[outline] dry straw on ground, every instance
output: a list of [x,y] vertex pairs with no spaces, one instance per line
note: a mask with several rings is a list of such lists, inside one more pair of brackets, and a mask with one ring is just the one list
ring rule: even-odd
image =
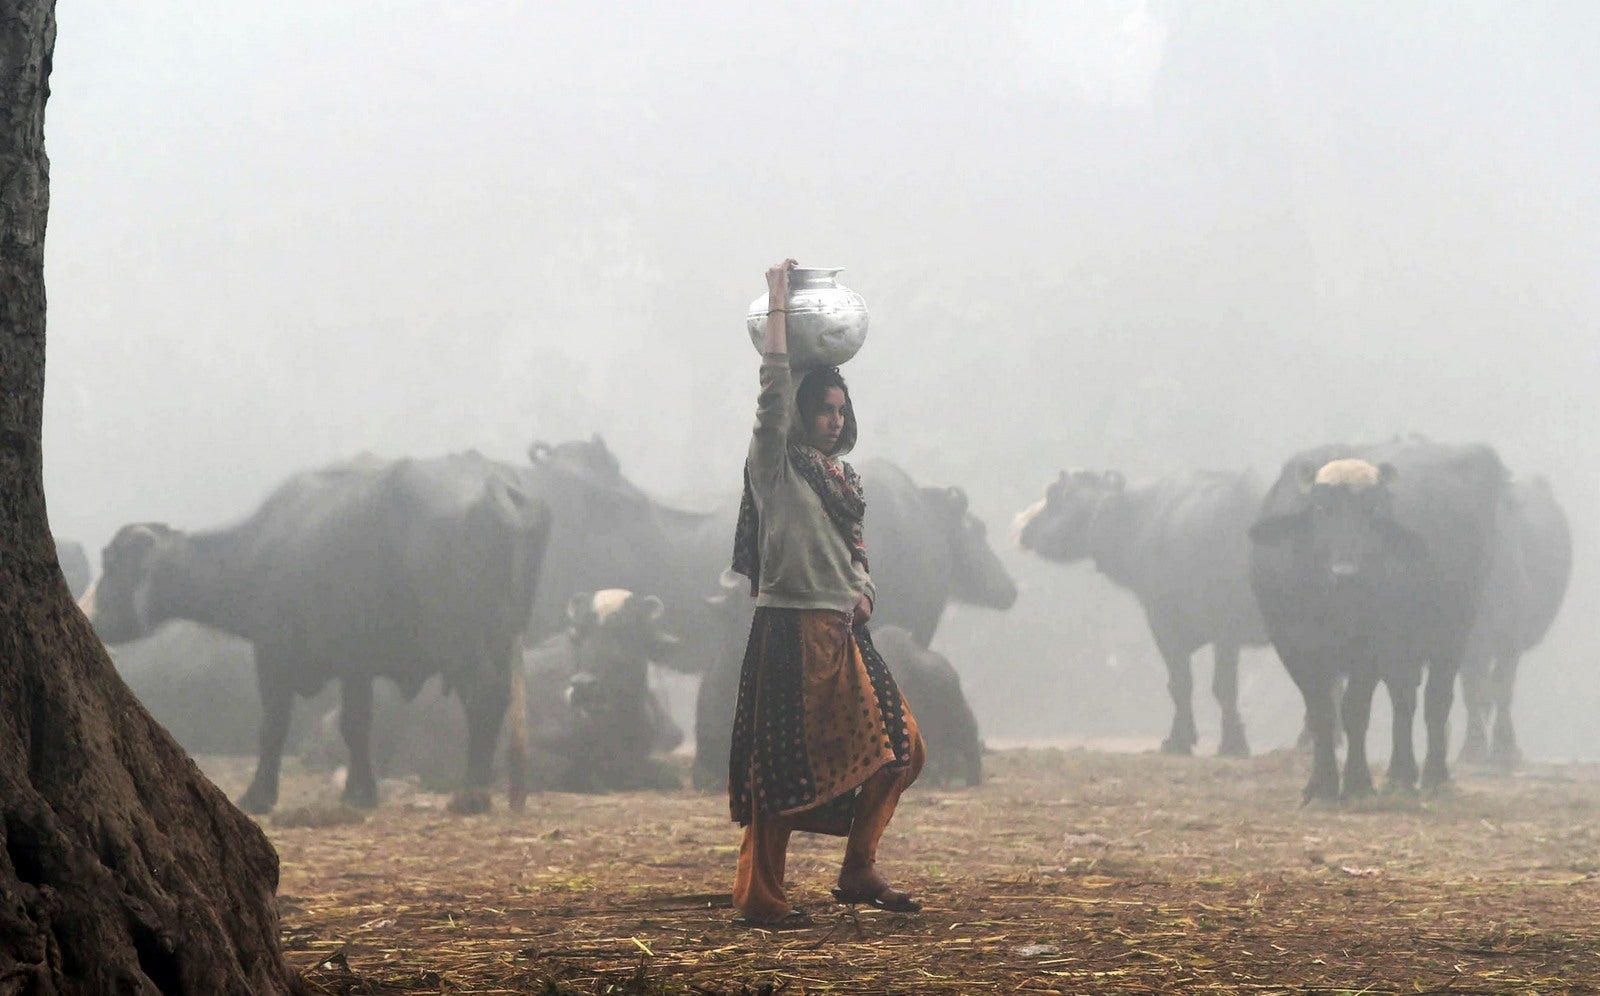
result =
[[[834,839],[798,837],[791,861],[792,897],[816,919],[810,928],[778,933],[737,928],[726,897],[737,838],[722,797],[689,792],[535,796],[524,814],[451,815],[443,798],[405,792],[359,825],[267,826],[282,858],[283,947],[313,993],[1343,993],[1600,993],[1600,768],[1538,767],[1514,776],[1462,773],[1453,796],[1434,800],[1394,799],[1334,811],[1297,808],[1304,761],[1286,753],[1245,761],[1022,749],[990,756],[991,780],[978,790],[911,790],[884,846],[884,868],[897,883],[920,894],[928,908],[915,917],[844,909],[827,897],[840,847]],[[320,788],[303,778],[291,805],[315,804]]]

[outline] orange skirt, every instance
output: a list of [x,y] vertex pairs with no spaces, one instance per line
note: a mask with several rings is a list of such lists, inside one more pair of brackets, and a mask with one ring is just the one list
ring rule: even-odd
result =
[[733,821],[748,826],[754,813],[789,816],[795,829],[844,836],[850,832],[856,789],[880,768],[910,766],[916,724],[885,662],[877,652],[865,627],[851,627],[849,615],[837,611],[757,608],[741,673],[730,758],[730,804]]

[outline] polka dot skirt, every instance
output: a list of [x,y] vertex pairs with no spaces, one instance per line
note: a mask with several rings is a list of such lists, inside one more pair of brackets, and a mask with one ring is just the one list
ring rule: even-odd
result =
[[757,810],[765,815],[801,814],[793,822],[797,829],[843,836],[849,833],[856,789],[879,769],[909,765],[915,723],[884,660],[878,654],[865,627],[852,628],[847,614],[835,611],[759,608],[756,612],[741,673],[730,760],[730,802],[733,821],[745,826]]

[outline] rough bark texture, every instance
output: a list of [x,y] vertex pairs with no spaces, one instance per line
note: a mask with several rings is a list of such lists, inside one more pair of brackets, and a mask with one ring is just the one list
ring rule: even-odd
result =
[[0,0],[0,845],[0,993],[271,993],[291,990],[277,941],[277,856],[259,829],[214,788],[117,678],[106,653],[72,600],[58,566],[46,519],[40,441],[45,349],[44,237],[48,205],[48,165],[43,146],[43,121],[55,27],[51,0]]

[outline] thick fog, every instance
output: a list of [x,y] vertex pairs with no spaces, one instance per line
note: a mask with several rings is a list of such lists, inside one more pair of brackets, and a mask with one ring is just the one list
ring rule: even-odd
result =
[[[963,485],[1024,590],[1008,614],[955,606],[935,642],[960,668],[989,739],[1122,737],[1153,744],[1170,722],[1164,674],[1134,602],[1084,565],[1047,564],[1009,549],[1006,525],[1063,467],[1118,468],[1134,480],[1190,468],[1275,470],[1296,448],[1410,432],[1493,443],[1517,474],[1547,474],[1574,522],[1576,568],[1566,606],[1548,640],[1525,659],[1516,706],[1523,750],[1540,758],[1599,757],[1600,359],[1600,8],[1582,3],[1255,4],[637,4],[305,2],[205,7],[154,0],[62,5],[47,124],[51,171],[46,469],[53,529],[98,549],[121,523],[151,519],[199,529],[241,518],[290,473],[359,452],[423,456],[469,448],[519,462],[529,442],[603,435],[633,479],[670,501],[704,504],[735,492],[754,405],[757,360],[742,319],[774,259],[838,266],[873,311],[867,348],[846,368],[862,423],[858,456],[888,456],[925,483]],[[1268,651],[1246,655],[1244,715],[1257,750],[1286,744],[1298,725],[1298,696]],[[1209,659],[1196,669],[1202,751],[1215,749]]]

